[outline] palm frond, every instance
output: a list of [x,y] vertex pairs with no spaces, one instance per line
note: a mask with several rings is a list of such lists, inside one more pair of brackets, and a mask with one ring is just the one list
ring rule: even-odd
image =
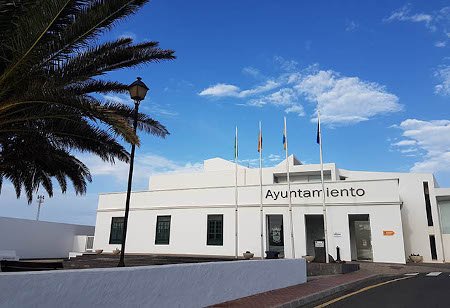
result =
[[[52,197],[56,182],[64,193],[70,181],[78,194],[84,194],[91,176],[87,167],[71,153],[76,152],[93,154],[112,164],[116,159],[127,162],[130,156],[121,142],[125,141],[137,145],[141,142],[133,129],[133,108],[126,105],[107,101],[96,93],[125,93],[129,87],[121,82],[101,80],[97,77],[114,70],[175,59],[174,51],[159,48],[158,43],[150,41],[134,44],[131,38],[123,38],[99,44],[92,40],[110,28],[118,21],[134,13],[149,0],[20,0],[8,1],[0,0],[0,190],[5,179],[12,183],[19,198],[23,191],[30,203],[34,194],[41,187]],[[138,130],[165,138],[170,132],[158,121],[140,112],[138,118]]]

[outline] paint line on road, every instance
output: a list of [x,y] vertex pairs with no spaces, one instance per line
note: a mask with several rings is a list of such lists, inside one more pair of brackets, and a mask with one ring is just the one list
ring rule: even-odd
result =
[[432,276],[433,277],[438,276],[443,272],[431,272],[426,275],[427,276]]
[[344,299],[352,296],[366,291],[380,286],[385,285],[390,283],[407,279],[413,278],[412,276],[409,276],[405,277],[399,278],[384,282],[369,286],[356,291],[342,296],[316,306],[314,307],[316,308],[320,308],[325,307],[332,304]]
[[405,276],[416,276],[420,273],[417,272],[415,273],[409,273],[403,275]]

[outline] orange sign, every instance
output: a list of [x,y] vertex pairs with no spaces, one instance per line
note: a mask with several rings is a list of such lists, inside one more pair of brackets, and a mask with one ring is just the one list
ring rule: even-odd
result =
[[396,233],[394,231],[388,230],[383,230],[383,235],[386,236],[392,236]]

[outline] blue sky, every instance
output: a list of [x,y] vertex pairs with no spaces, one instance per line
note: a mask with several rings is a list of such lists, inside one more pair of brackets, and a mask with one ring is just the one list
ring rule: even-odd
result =
[[[290,151],[305,163],[317,163],[319,159],[315,136],[316,131],[315,110],[320,105],[323,122],[324,161],[337,163],[340,168],[359,170],[413,172],[434,172],[441,187],[450,185],[450,7],[447,1],[210,1],[154,0],[135,15],[121,22],[101,39],[131,36],[137,41],[158,40],[162,48],[174,49],[178,58],[174,61],[114,72],[104,78],[130,83],[139,75],[150,89],[141,109],[167,126],[172,135],[164,140],[142,135],[142,145],[137,151],[134,190],[142,190],[148,186],[148,176],[160,172],[181,172],[199,169],[203,160],[214,157],[233,158],[234,126],[239,126],[240,161],[247,166],[257,165],[257,144],[258,122],[262,120],[264,141],[264,166],[277,164],[283,155],[282,138],[283,117],[287,116]],[[41,214],[43,220],[94,224],[98,192],[126,191],[127,164],[119,163],[113,167],[90,155],[81,155],[95,177],[86,196],[80,197],[70,192],[64,196],[58,193],[51,199],[47,199]],[[5,183],[1,197],[0,215],[34,219],[36,212],[36,204],[27,207],[25,199],[16,200],[10,185]],[[108,95],[107,99],[131,103],[126,96]]]

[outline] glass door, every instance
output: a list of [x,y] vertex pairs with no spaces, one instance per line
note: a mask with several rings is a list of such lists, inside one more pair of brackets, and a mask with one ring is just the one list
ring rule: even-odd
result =
[[357,258],[357,260],[372,260],[373,258],[371,240],[371,236],[370,221],[355,221],[354,223]]
[[268,244],[267,246],[269,251],[274,251],[279,252],[279,257],[284,257],[284,245],[283,222],[283,215],[267,215],[267,234]]

